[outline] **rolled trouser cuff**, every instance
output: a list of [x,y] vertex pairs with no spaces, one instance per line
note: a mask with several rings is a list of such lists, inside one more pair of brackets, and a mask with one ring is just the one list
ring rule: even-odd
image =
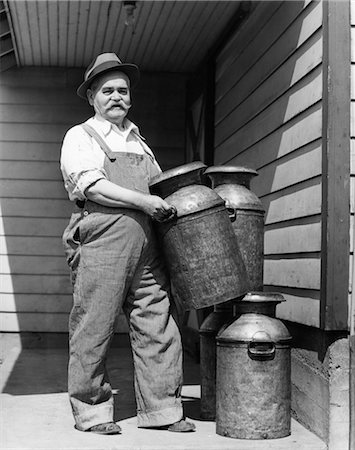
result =
[[158,427],[172,424],[182,419],[183,417],[183,410],[182,405],[177,405],[172,407],[163,409],[161,410],[145,412],[137,412],[137,426],[140,428]]
[[89,405],[85,407],[85,411],[82,411],[78,414],[74,412],[74,416],[76,424],[76,428],[81,431],[85,431],[92,427],[96,425],[113,421],[113,404],[100,404],[98,405]]

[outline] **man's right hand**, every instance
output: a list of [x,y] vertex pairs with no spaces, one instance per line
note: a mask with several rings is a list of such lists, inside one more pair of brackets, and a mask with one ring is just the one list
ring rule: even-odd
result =
[[146,201],[144,205],[142,205],[142,210],[147,214],[154,220],[159,222],[163,222],[168,220],[175,216],[176,212],[176,208],[174,206],[170,205],[164,200],[161,197],[153,195],[146,195]]

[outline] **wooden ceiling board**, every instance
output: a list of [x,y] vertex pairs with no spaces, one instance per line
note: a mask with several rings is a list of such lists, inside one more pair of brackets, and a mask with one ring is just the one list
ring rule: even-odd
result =
[[159,1],[138,1],[135,11],[135,31],[125,25],[126,13],[121,0],[26,0],[8,0],[7,2],[13,21],[18,50],[20,65],[37,66],[86,67],[99,52],[116,52],[122,60],[138,64],[142,70],[150,71],[193,72],[208,50],[219,36],[230,19],[238,10],[240,1]]
[[[210,2],[198,13],[200,14],[193,16],[192,14],[191,16],[194,20],[191,27],[186,26],[186,31],[182,33],[177,47],[176,52],[172,52],[168,60],[173,66],[174,70],[178,70],[177,63],[180,61],[184,62],[185,57],[195,58],[193,49],[195,45],[199,40],[201,33],[205,28],[215,13],[216,6],[214,2]],[[189,32],[189,27],[192,30]]]
[[58,66],[58,13],[57,15],[58,9],[58,2],[44,2],[47,4],[48,20],[49,35],[48,36],[48,42],[49,50],[48,48],[49,56],[49,66]]
[[150,36],[142,42],[137,51],[136,57],[140,64],[145,65],[151,63],[151,55],[149,52],[149,47],[157,49],[158,45],[161,40],[161,36],[168,24],[174,7],[174,1],[170,1],[168,2],[157,2],[156,6],[157,10],[156,14],[157,14],[156,18],[152,27],[152,32]]

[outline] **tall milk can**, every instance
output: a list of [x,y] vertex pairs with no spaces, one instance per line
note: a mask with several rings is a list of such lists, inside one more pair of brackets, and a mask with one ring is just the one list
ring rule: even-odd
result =
[[213,188],[226,202],[227,209],[229,210],[233,227],[238,239],[240,249],[247,271],[250,283],[250,290],[259,291],[263,289],[263,276],[264,228],[264,210],[260,200],[250,189],[250,184],[252,177],[259,175],[255,170],[245,167],[244,166],[214,166],[210,167],[205,171],[205,175],[210,179]]
[[206,167],[202,162],[197,161],[168,170],[160,174],[151,181],[150,186],[151,193],[161,196],[168,203],[175,206],[177,212],[175,217],[166,222],[156,224],[156,229],[165,257],[167,267],[170,274],[176,297],[186,309],[197,309],[221,303],[241,296],[249,290],[249,283],[244,263],[239,249],[238,240],[234,233],[224,201],[217,193],[203,184],[202,175]]
[[290,411],[291,395],[290,362],[290,345],[291,337],[285,325],[278,319],[254,312],[257,300],[243,304],[244,312],[231,324],[220,331],[217,336],[216,403],[216,431],[219,435],[242,439],[272,439],[284,437],[289,435],[291,418]]

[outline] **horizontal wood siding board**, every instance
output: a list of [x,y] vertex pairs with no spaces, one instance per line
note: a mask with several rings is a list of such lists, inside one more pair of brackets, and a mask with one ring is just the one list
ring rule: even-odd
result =
[[1,276],[2,280],[0,293],[31,294],[72,294],[72,288],[69,275],[20,275],[12,275],[4,274]]
[[0,135],[0,161],[6,160],[39,161],[43,162],[54,161],[59,165],[60,149],[61,144],[59,142],[53,143],[42,143],[11,141],[3,142]]
[[6,160],[1,162],[0,173],[0,179],[31,180],[36,180],[61,181],[63,180],[58,161],[48,161],[44,162],[40,161],[14,161]]
[[321,221],[314,223],[309,223],[293,225],[281,228],[273,229],[265,229],[264,234],[264,252],[265,256],[281,254],[291,254],[303,252],[305,253],[310,252],[319,252],[321,249]]
[[266,196],[261,199],[266,212],[265,217],[265,223],[268,224],[304,217],[311,215],[319,214],[321,211],[321,205],[322,195],[321,183],[319,179],[315,179],[303,183],[303,185],[297,186],[297,191],[294,187],[290,188],[284,192],[282,191],[272,194]]
[[278,66],[272,73],[263,76],[264,64],[261,60],[258,66],[262,70],[253,71],[245,75],[226,95],[216,102],[216,125],[233,110],[240,106],[248,111],[248,104],[257,106],[257,112],[270,103],[306,75],[322,62],[322,31],[318,29],[315,33],[286,60],[283,65]]
[[308,298],[305,298],[292,295],[283,292],[282,294],[287,302],[278,305],[277,310],[277,317],[281,319],[303,324],[306,325],[319,328],[320,324],[319,316],[320,302],[321,301]]
[[[60,248],[61,252],[56,253],[47,251],[43,257],[44,252],[41,248],[37,249],[36,247],[28,248],[24,248],[23,251],[18,251],[17,254],[3,254],[2,249],[1,236],[0,238],[0,273],[3,274],[28,275],[32,274],[37,275],[65,275],[69,274],[69,269],[64,256],[64,249]],[[38,256],[32,256],[33,254]]]
[[239,122],[238,116],[237,112],[230,115],[216,128],[215,135],[215,144],[217,147],[229,139],[241,141],[247,147],[252,145],[275,130],[312,106],[320,101],[322,97],[322,69],[320,65],[316,70],[312,72],[305,78],[295,85],[281,97],[245,124]]
[[43,236],[61,237],[65,228],[68,223],[68,218],[50,218],[38,217],[34,218],[30,217],[3,217],[0,221],[0,236]]
[[[218,80],[216,88],[216,99],[218,100],[228,92],[232,86],[236,84],[239,80],[253,65],[261,63],[261,57],[268,52],[266,51],[273,47],[276,51],[273,55],[278,58],[276,63],[270,64],[270,55],[264,57],[263,65],[267,64],[264,70],[272,70],[284,60],[297,46],[297,42],[295,42],[295,36],[301,35],[299,28],[302,24],[302,20],[295,29],[291,31],[291,40],[287,36],[287,29],[303,10],[303,6],[302,2],[284,2],[268,22],[259,32],[253,33],[254,39],[244,50],[239,56],[229,67],[222,78]],[[285,49],[283,41],[283,33],[285,33],[287,38],[285,41],[290,45]]]
[[286,259],[272,260],[265,258],[264,265],[264,284],[270,285],[301,288],[304,289],[313,289],[317,290],[320,289],[320,266],[321,268],[320,258],[316,259],[317,258]]
[[69,200],[49,199],[33,199],[3,198],[1,201],[1,205],[2,215],[6,217],[27,217],[56,218],[68,218],[73,210],[73,205]]
[[[22,313],[2,313],[0,320],[0,331],[5,332],[68,332],[69,313],[42,313],[36,312],[34,313],[28,312]],[[126,321],[125,316],[121,315],[118,318],[115,329],[116,332],[124,333],[128,332],[127,322]]]
[[7,179],[5,180],[0,179],[0,197],[29,198],[48,198],[67,199],[68,195],[63,185],[63,181],[49,181],[36,179],[32,180]]
[[301,150],[295,151],[281,159],[275,160],[271,163],[258,169],[259,176],[253,180],[253,190],[257,196],[263,196],[277,191],[293,185],[321,175],[322,171],[322,149],[319,144],[313,148],[303,147]]
[[[62,242],[59,237],[42,237],[32,236],[29,240],[29,236],[5,236],[7,237],[0,236],[0,254],[3,255],[40,255],[63,256],[64,252]],[[62,265],[61,259],[56,261]],[[43,257],[43,261],[47,260]]]
[[0,312],[32,312],[65,313],[69,313],[73,304],[73,298],[72,294],[55,294],[51,295],[47,294],[25,294],[3,293],[0,308]]
[[7,123],[19,123],[44,124],[48,123],[65,124],[70,125],[81,122],[87,119],[87,114],[83,113],[83,109],[82,105],[71,105],[70,109],[67,105],[33,105],[27,104],[21,105],[7,104],[0,107],[0,122]]
[[[233,138],[225,142],[215,150],[215,164],[237,163],[238,159],[248,158],[252,163],[253,159],[259,167],[275,158],[280,157],[313,141],[322,137],[322,104],[319,102],[289,122],[281,126],[271,134],[265,137],[251,146],[247,147],[247,142],[251,140],[246,135],[244,141]],[[241,152],[247,152],[251,156],[241,156]]]

